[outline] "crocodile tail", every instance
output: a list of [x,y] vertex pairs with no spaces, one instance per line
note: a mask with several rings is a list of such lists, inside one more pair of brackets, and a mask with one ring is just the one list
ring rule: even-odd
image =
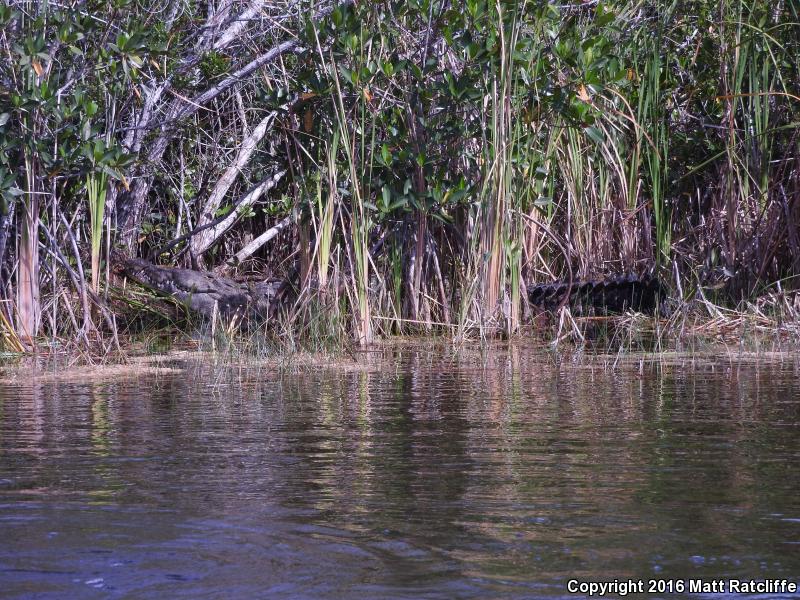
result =
[[553,311],[566,304],[582,310],[592,310],[608,313],[619,313],[631,310],[642,312],[653,312],[658,306],[659,298],[664,296],[663,287],[657,278],[651,274],[642,276],[627,274],[599,280],[586,280],[574,282],[570,285],[567,281],[528,286],[528,299],[532,306],[544,311]]

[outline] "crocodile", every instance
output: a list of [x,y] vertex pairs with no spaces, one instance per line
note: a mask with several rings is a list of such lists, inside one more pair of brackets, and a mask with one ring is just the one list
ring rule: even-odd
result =
[[[216,314],[249,318],[265,318],[273,315],[282,302],[286,302],[291,286],[288,280],[269,280],[253,282],[240,282],[214,273],[181,268],[159,266],[142,259],[117,258],[114,270],[163,295],[170,296],[196,313],[211,318]],[[621,313],[630,310],[641,312],[654,312],[665,295],[662,285],[654,275],[639,276],[631,274],[602,279],[529,285],[527,289],[529,303],[536,311],[551,312],[567,305],[579,312]]]
[[172,297],[191,310],[211,319],[216,314],[231,317],[268,317],[272,312],[282,289],[282,282],[278,280],[240,283],[232,279],[209,272],[180,268],[159,266],[142,259],[118,259],[115,266],[118,271],[137,282],[163,295]]
[[529,285],[527,289],[529,302],[533,308],[543,311],[554,311],[567,305],[579,312],[623,313],[628,310],[645,313],[653,313],[658,307],[661,299],[666,297],[664,288],[656,276],[649,274],[645,275],[625,274],[606,278],[599,280],[585,280],[569,282],[561,281],[551,283]]

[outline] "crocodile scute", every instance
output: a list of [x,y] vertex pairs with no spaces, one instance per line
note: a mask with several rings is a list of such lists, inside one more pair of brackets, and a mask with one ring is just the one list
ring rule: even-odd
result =
[[665,297],[665,291],[658,278],[653,275],[644,275],[626,274],[595,280],[561,281],[550,283],[529,285],[527,289],[529,304],[540,311],[553,311],[567,305],[581,312],[622,313],[628,311],[651,313],[657,309],[661,299]]

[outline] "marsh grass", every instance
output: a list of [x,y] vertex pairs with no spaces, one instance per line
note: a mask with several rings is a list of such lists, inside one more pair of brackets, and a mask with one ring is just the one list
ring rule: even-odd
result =
[[[150,193],[151,220],[142,225],[141,251],[178,237],[199,210],[201,190],[210,187],[221,166],[215,163],[242,138],[250,113],[277,110],[274,145],[243,170],[241,186],[246,187],[277,160],[291,161],[292,179],[276,196],[254,207],[203,261],[224,265],[237,241],[289,213],[297,225],[239,268],[239,272],[286,279],[293,291],[266,321],[200,321],[151,294],[107,281],[107,294],[101,295],[102,239],[111,247],[111,219],[104,219],[106,200],[128,185],[98,168],[85,177],[87,156],[113,159],[115,122],[91,129],[102,116],[94,99],[81,109],[91,140],[74,169],[84,178],[72,187],[60,180],[45,191],[38,157],[23,151],[25,182],[15,233],[24,252],[16,256],[18,292],[25,292],[26,309],[5,301],[0,314],[0,344],[21,352],[26,330],[40,314],[29,306],[39,291],[18,285],[38,268],[37,219],[46,215],[47,272],[42,281],[50,342],[77,339],[87,349],[104,336],[141,334],[193,336],[216,351],[260,354],[314,352],[369,346],[381,337],[426,334],[453,340],[456,345],[535,334],[560,346],[672,349],[690,343],[727,343],[775,334],[784,344],[796,342],[797,306],[781,290],[763,291],[774,282],[796,288],[800,256],[800,154],[797,55],[798,15],[794,4],[746,0],[659,2],[547,3],[468,0],[460,10],[434,0],[406,5],[358,3],[331,11],[330,21],[304,23],[300,35],[309,51],[264,73],[260,84],[244,83],[196,116],[161,162],[180,167],[180,178],[163,177],[167,201]],[[580,317],[565,310],[540,320],[526,302],[527,285],[559,279],[570,281],[652,271],[669,283],[672,307],[658,316]],[[286,89],[307,101],[296,115],[293,101],[284,105]],[[186,267],[193,261],[179,245],[171,260]],[[207,128],[221,131],[207,146],[196,141]],[[114,115],[120,101],[115,95],[102,104],[107,115]],[[21,61],[27,85],[34,83],[30,65]]]
[[107,189],[107,178],[105,173],[93,173],[86,176],[86,188],[89,206],[90,218],[91,262],[91,284],[94,294],[100,294],[100,256],[103,240],[105,208]]

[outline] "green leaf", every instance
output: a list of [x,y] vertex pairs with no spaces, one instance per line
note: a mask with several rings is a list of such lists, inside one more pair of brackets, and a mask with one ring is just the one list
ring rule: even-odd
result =
[[357,76],[354,72],[349,69],[345,67],[340,65],[339,70],[342,75],[347,81],[353,85],[356,85],[358,80]]
[[331,18],[336,28],[342,27],[343,20],[343,16],[341,8],[337,6],[331,13]]
[[382,191],[382,197],[384,208],[386,211],[390,205],[391,199],[391,192],[388,186],[383,186]]
[[584,131],[589,138],[598,144],[602,144],[604,141],[604,136],[602,130],[594,126],[590,126],[585,128],[584,127]]
[[407,202],[405,198],[400,198],[388,206],[385,212],[391,212],[399,208],[404,208],[407,206]]
[[124,179],[123,175],[118,170],[111,167],[107,165],[103,165],[102,170],[104,172],[113,179],[120,181]]

